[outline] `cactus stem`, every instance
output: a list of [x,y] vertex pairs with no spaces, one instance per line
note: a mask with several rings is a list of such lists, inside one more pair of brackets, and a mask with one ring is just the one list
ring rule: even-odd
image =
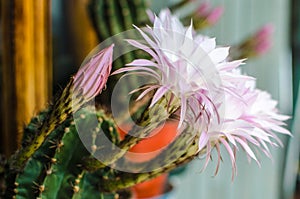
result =
[[41,126],[39,135],[36,136],[32,142],[32,143],[25,147],[20,149],[18,152],[13,155],[9,161],[10,165],[11,168],[17,171],[22,170],[25,165],[27,161],[39,148],[51,132],[57,127],[64,122],[72,111],[72,104],[71,102],[72,98],[71,94],[73,85],[73,78],[71,78],[71,80],[67,86],[63,91],[62,94],[59,99],[55,102],[53,106],[49,112],[48,116],[44,123]]

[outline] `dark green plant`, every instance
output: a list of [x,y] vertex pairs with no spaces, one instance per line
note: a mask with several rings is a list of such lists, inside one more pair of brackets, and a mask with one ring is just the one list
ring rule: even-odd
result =
[[[40,133],[40,129],[51,113],[50,109],[41,112],[35,116],[24,130],[24,137],[22,143],[22,147],[8,162],[5,167],[6,179],[6,187],[5,198],[22,198],[26,199],[35,198],[130,198],[130,192],[126,189],[136,184],[157,176],[191,160],[197,152],[197,137],[193,142],[188,142],[190,138],[189,134],[184,133],[157,157],[147,162],[135,164],[125,160],[124,166],[132,166],[138,173],[128,173],[116,170],[109,166],[107,166],[120,159],[126,154],[120,153],[112,153],[103,142],[101,131],[114,144],[124,149],[128,149],[136,144],[141,139],[127,135],[124,140],[120,141],[113,119],[106,115],[104,111],[100,109],[94,113],[92,107],[86,107],[78,111],[80,122],[87,126],[82,129],[90,129],[87,127],[92,126],[96,115],[98,123],[95,128],[84,133],[84,137],[79,137],[76,126],[76,122],[71,115],[53,130],[49,134],[44,140],[39,148],[24,162],[22,158],[18,159],[20,152],[22,155],[22,150],[31,145],[35,139]],[[145,135],[152,131],[159,123],[162,117],[168,117],[169,114],[163,116],[159,115],[157,119],[158,122],[146,127],[141,131],[131,130],[135,134],[141,133]],[[104,164],[95,159],[82,143],[82,139],[89,145],[92,153],[97,154],[98,153],[105,154],[107,162]],[[144,111],[143,117],[141,125],[148,125],[147,118],[148,111]],[[150,168],[157,167],[155,171],[141,172],[148,167]],[[14,163],[21,161],[25,164],[17,167]],[[3,175],[4,168],[2,166],[0,171]]]
[[[93,109],[93,107],[84,105],[89,101],[81,90],[74,90],[79,81],[83,81],[84,85],[90,83],[84,82],[93,78],[86,78],[81,69],[76,75],[47,108],[34,117],[24,129],[21,147],[7,161],[1,158],[0,165],[0,193],[3,198],[22,198],[26,199],[35,198],[72,198],[76,199],[83,198],[130,198],[132,193],[127,189],[136,184],[155,177],[191,160],[198,153],[197,146],[197,136],[192,141],[189,134],[183,134],[158,156],[150,161],[137,164],[126,160],[125,156],[127,151],[141,140],[141,136],[147,136],[163,121],[167,119],[176,111],[178,107],[174,107],[167,112],[160,106],[168,107],[167,103],[163,100],[156,106],[149,108],[149,101],[144,103],[142,107],[135,110],[133,116],[139,125],[145,128],[133,128],[124,139],[120,140],[115,121],[100,108]],[[142,24],[146,19],[145,6],[141,0],[127,1],[107,1],[92,0],[90,8],[100,39],[127,29],[131,23]],[[133,52],[114,61],[114,70],[137,56],[144,56],[139,52]],[[114,169],[114,164],[120,161],[126,167],[132,168],[135,172],[125,172]],[[83,124],[84,133],[79,135],[76,124]],[[106,146],[103,136],[107,137],[113,145]],[[115,151],[110,147],[120,147],[122,151]],[[112,76],[111,81],[112,86],[117,79]],[[94,125],[97,117],[97,123],[94,129],[87,128]],[[96,159],[97,155],[102,155],[101,162]],[[85,64],[89,67],[92,60]],[[110,87],[106,93],[111,94]],[[155,118],[149,115],[154,113]],[[101,96],[107,95],[103,92]],[[79,116],[74,118],[74,114]],[[150,168],[158,168],[154,170]]]
[[[118,43],[124,42],[121,34],[117,37],[110,38],[121,33],[133,29],[133,24],[138,26],[142,26],[148,23],[148,17],[146,11],[148,7],[145,0],[90,0],[89,7],[90,18],[93,24],[95,30],[97,34],[99,42],[107,41],[108,40],[113,40],[110,42],[117,44],[119,48],[115,49],[115,54],[125,54],[120,57],[114,61],[113,66],[113,71],[122,67],[126,64],[129,63],[138,57],[149,57],[141,51],[128,52],[127,54],[122,53],[124,49],[121,48],[125,45],[118,45]],[[100,99],[101,104],[109,105],[111,98],[111,94],[114,87],[120,76],[114,76],[108,80],[107,88]],[[137,78],[132,78],[128,81],[133,85],[137,84]],[[122,91],[125,93],[131,92],[125,89]],[[137,35],[131,35],[130,38],[137,37]]]

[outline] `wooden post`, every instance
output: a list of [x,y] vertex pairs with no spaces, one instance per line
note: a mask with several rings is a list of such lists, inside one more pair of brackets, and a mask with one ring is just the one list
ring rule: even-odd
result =
[[50,6],[51,0],[1,0],[2,36],[2,71],[1,75],[2,85],[2,91],[1,106],[2,110],[1,141],[1,151],[8,155],[12,153],[17,147],[22,137],[22,127],[27,124],[32,116],[45,105],[51,95],[52,64],[51,31]]

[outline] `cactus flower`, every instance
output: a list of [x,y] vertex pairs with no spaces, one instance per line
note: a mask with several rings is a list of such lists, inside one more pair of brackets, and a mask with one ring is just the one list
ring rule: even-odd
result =
[[224,7],[220,6],[212,8],[212,6],[209,2],[205,1],[200,4],[192,15],[191,17],[193,17],[194,21],[194,25],[196,29],[202,29],[206,27],[211,26],[218,22],[224,11]]
[[102,50],[90,58],[90,60],[81,67],[74,77],[74,92],[80,93],[84,98],[84,101],[88,102],[89,101],[95,97],[104,89],[112,67],[112,61],[113,49],[114,45],[112,45]]
[[[130,72],[136,74],[146,73],[158,82],[154,85],[148,85],[138,98],[140,99],[152,90],[156,90],[150,107],[160,100],[167,93],[171,93],[170,101],[175,98],[180,99],[181,107],[179,127],[182,125],[187,110],[190,109],[195,112],[199,112],[204,106],[207,107],[206,111],[203,113],[207,115],[207,121],[213,115],[217,115],[216,108],[214,103],[211,97],[219,95],[224,91],[223,84],[219,73],[222,68],[234,68],[239,64],[226,62],[229,48],[225,47],[216,47],[215,39],[205,37],[201,35],[194,36],[193,26],[184,27],[177,17],[171,15],[170,10],[162,10],[158,18],[155,16],[153,28],[149,27],[145,30],[135,27],[144,38],[146,45],[134,40],[127,40],[130,44],[149,53],[155,61],[142,59],[137,59],[127,65],[131,67],[122,68],[113,73],[114,74],[125,72]],[[190,106],[192,100],[194,101],[193,106]]]
[[271,46],[271,39],[270,39],[273,32],[274,28],[271,24],[266,24],[255,34],[254,39],[255,40],[256,40],[255,50],[259,56],[267,52]]
[[207,16],[208,12],[209,13],[211,5],[209,2],[205,1],[203,2],[197,7],[196,12],[197,15],[203,17]]
[[[162,10],[158,17],[154,15],[153,27],[148,26],[145,30],[135,27],[143,37],[143,41],[127,40],[130,44],[146,52],[152,56],[153,60],[137,59],[127,65],[130,66],[118,70],[114,74],[125,72],[147,75],[156,80],[155,84],[147,85],[142,88],[144,90],[137,99],[141,98],[154,89],[151,106],[156,103],[164,96],[172,96],[167,100],[179,99],[180,107],[179,127],[188,125],[192,126],[199,138],[198,147],[199,151],[206,151],[206,159],[204,169],[209,162],[212,148],[216,148],[218,154],[217,173],[221,159],[220,144],[224,145],[230,157],[234,174],[236,173],[235,152],[240,147],[245,150],[249,157],[259,162],[252,147],[262,150],[268,157],[271,157],[267,143],[273,146],[282,145],[280,141],[274,132],[290,135],[289,131],[282,127],[289,117],[279,114],[276,108],[276,103],[267,92],[261,91],[255,88],[255,78],[246,75],[242,75],[238,68],[245,60],[228,61],[228,47],[216,47],[216,40],[200,35],[196,35],[192,25],[185,27],[176,17],[171,15],[170,10]],[[268,33],[269,28],[258,33],[257,37],[264,38]]]
[[220,18],[222,15],[224,11],[224,8],[220,6],[221,7],[217,7],[215,8],[208,14],[206,19],[209,24],[212,25],[216,23]]
[[250,158],[255,160],[260,166],[260,163],[251,147],[252,146],[259,149],[265,153],[267,157],[271,158],[270,150],[267,144],[274,146],[282,145],[280,140],[274,132],[290,135],[289,131],[282,127],[285,120],[289,119],[289,117],[284,115],[279,114],[277,108],[276,109],[277,102],[271,98],[270,94],[255,88],[255,84],[254,80],[248,80],[244,81],[240,81],[236,86],[236,91],[241,99],[226,94],[225,100],[221,108],[225,109],[224,113],[221,117],[221,122],[217,122],[216,120],[212,120],[206,132],[202,132],[199,142],[199,151],[203,148],[207,148],[207,157],[205,167],[207,167],[213,143],[216,147],[218,152],[218,163],[216,171],[217,172],[221,158],[221,155],[219,149],[219,144],[223,144],[225,147],[230,157],[234,173],[236,172],[235,153],[238,149],[238,143]]
[[230,54],[230,58],[233,59],[249,58],[254,57],[260,56],[266,53],[270,48],[272,44],[271,38],[274,28],[271,24],[267,24],[262,27],[254,34],[247,38],[239,44],[232,48]]

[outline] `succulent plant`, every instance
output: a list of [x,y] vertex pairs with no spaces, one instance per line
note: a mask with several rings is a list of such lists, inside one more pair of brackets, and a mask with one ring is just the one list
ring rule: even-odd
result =
[[[107,194],[101,193],[97,187],[102,177],[111,173],[110,169],[105,168],[94,174],[89,174],[85,172],[83,165],[84,158],[90,156],[90,154],[83,144],[77,132],[75,124],[71,116],[57,128],[50,133],[41,146],[28,160],[22,171],[15,172],[10,170],[10,175],[8,175],[6,197],[9,198],[13,197],[18,198],[81,198],[100,198],[105,196],[105,198],[115,198],[116,193],[111,193]],[[31,143],[32,137],[35,137],[37,132],[39,131],[40,121],[43,121],[47,115],[48,111],[44,111],[32,119],[30,123],[25,129],[24,137],[22,145],[24,147]],[[99,122],[98,128],[103,130],[113,141],[118,142],[118,136],[112,119],[108,117],[101,110],[96,113]],[[97,137],[97,127],[94,131],[86,133],[86,137],[94,143],[90,146],[94,148],[97,144],[101,145],[101,140],[98,144],[99,137]],[[81,112],[81,119],[86,121],[87,126],[94,115],[86,109]]]
[[[265,142],[273,144],[270,140],[260,140],[259,134],[264,133],[269,136],[268,132],[256,132],[250,136],[247,131],[241,134],[208,131],[217,108],[212,100],[205,98],[206,91],[199,89],[202,85],[184,81],[187,92],[178,97],[166,90],[179,85],[174,83],[172,76],[168,77],[170,81],[167,87],[159,88],[161,84],[151,86],[139,95],[144,96],[150,95],[143,104],[133,111],[131,115],[137,125],[132,127],[125,137],[121,139],[116,122],[107,109],[89,104],[99,93],[104,106],[109,102],[114,84],[119,76],[111,76],[107,82],[111,70],[116,70],[134,59],[139,58],[136,62],[131,62],[131,66],[136,64],[136,70],[140,70],[140,66],[152,76],[159,77],[160,73],[156,72],[146,66],[166,66],[157,59],[157,63],[144,59],[141,63],[141,58],[148,57],[147,53],[148,48],[144,46],[138,51],[130,52],[116,60],[112,63],[112,51],[114,44],[93,55],[70,81],[66,87],[54,98],[53,103],[36,115],[24,129],[23,138],[20,148],[7,161],[0,156],[0,195],[5,198],[22,198],[26,199],[37,198],[53,199],[58,198],[88,199],[99,198],[126,199],[131,197],[130,187],[139,183],[161,175],[189,162],[200,154],[206,153],[206,167],[211,155],[211,149],[216,147],[218,154],[218,166],[221,159],[220,144],[224,145],[229,153],[235,169],[235,155],[230,147],[230,143],[234,145],[234,153],[239,142],[252,159],[256,159],[254,154],[248,146],[247,140],[255,144],[259,140],[268,152]],[[141,25],[147,21],[145,2],[141,0],[91,0],[90,7],[91,18],[101,41],[131,28],[131,24]],[[179,123],[180,131],[174,140],[157,155],[151,159],[143,162],[134,162],[126,157],[128,151],[165,122],[176,118]],[[276,120],[287,120],[286,116],[276,115],[270,123],[270,131],[275,130],[281,133],[289,134],[289,132],[279,127],[283,123]],[[182,30],[186,30],[177,19],[172,17],[168,11],[164,11],[166,15],[165,25],[178,25]],[[197,114],[195,118],[187,113],[187,107],[192,97],[200,97],[192,111]],[[238,66],[242,62],[229,62],[234,66],[229,65],[223,75],[226,77],[227,73]],[[249,121],[249,117],[240,118],[245,120],[257,129],[261,127],[259,122]],[[200,130],[202,118],[207,119],[207,132]],[[132,67],[128,67],[113,73],[132,72]],[[222,48],[220,52],[227,56],[228,50]],[[197,89],[202,92],[199,96],[192,93]],[[148,37],[141,30],[137,28],[143,37]],[[191,83],[196,89],[188,90]],[[101,93],[106,87],[106,81],[108,86],[106,92]],[[219,125],[219,115],[216,113],[218,121],[215,125]],[[112,38],[112,43],[120,42]],[[117,165],[122,165],[125,169],[120,169]],[[132,84],[136,83],[133,76]],[[114,49],[117,54],[120,49]],[[185,77],[180,70],[179,74]],[[212,40],[205,44],[211,44]],[[174,21],[169,24],[168,20]],[[194,73],[189,74],[194,77]]]
[[[92,70],[93,65],[98,64],[96,59],[108,59],[102,51],[96,55],[72,78],[67,86],[54,99],[52,104],[31,119],[30,123],[24,128],[22,142],[18,151],[7,160],[1,157],[0,171],[1,182],[0,191],[2,198],[75,198],[130,198],[131,194],[128,187],[152,178],[170,170],[192,159],[197,152],[196,141],[187,146],[179,148],[178,146],[189,139],[188,135],[183,133],[183,139],[179,139],[169,146],[170,150],[166,150],[157,157],[148,162],[136,164],[124,159],[125,153],[108,149],[100,136],[105,136],[115,145],[126,151],[139,142],[140,138],[128,135],[121,141],[114,120],[102,109],[83,105],[101,91],[104,86],[101,82],[101,88],[95,88],[96,92],[90,96],[92,88],[80,90],[82,86],[87,87],[96,81],[97,75],[87,79],[85,75],[87,70]],[[141,24],[147,19],[144,1],[139,0],[129,1],[112,1],[92,0],[90,8],[92,18],[98,31],[99,39],[103,39],[127,29],[134,23]],[[149,126],[149,109],[143,109],[139,124],[145,128],[132,130],[132,135],[142,134],[147,136],[160,124],[162,119],[168,118],[171,113],[162,113],[157,115],[156,122]],[[125,166],[132,166],[137,172],[135,173],[115,170],[111,165],[120,160],[124,162]],[[135,52],[122,57],[114,62],[114,68],[119,67],[138,56]],[[86,132],[80,137],[76,124],[76,119],[87,127]],[[98,161],[93,155],[97,156],[97,154],[105,154],[104,162]],[[155,167],[160,168],[154,171],[143,172],[148,167]],[[97,125],[93,130],[88,127],[94,124],[96,115]],[[152,111],[161,112],[160,107],[151,107]],[[74,118],[73,112],[79,113],[79,118]],[[108,72],[106,69],[101,71]]]
[[[87,106],[81,109],[77,112],[79,117],[74,119],[71,114],[45,137],[42,143],[30,157],[25,162],[23,158],[17,158],[21,152],[29,146],[33,145],[36,138],[40,133],[41,126],[49,117],[52,109],[46,109],[35,116],[24,130],[24,135],[21,149],[7,162],[5,167],[1,167],[1,174],[6,173],[6,185],[5,198],[81,198],[129,198],[131,195],[127,188],[136,184],[152,178],[177,167],[177,166],[189,161],[198,153],[197,146],[197,138],[187,146],[186,144],[190,138],[190,134],[183,134],[158,156],[153,159],[146,162],[136,164],[129,161],[124,161],[124,166],[130,166],[136,170],[136,173],[118,171],[109,165],[124,156],[124,153],[113,153],[113,150],[107,149],[106,143],[103,141],[101,131],[114,144],[126,150],[135,145],[139,139],[129,135],[124,138],[124,140],[120,140],[114,120],[101,109],[97,109],[94,113],[94,107]],[[82,137],[77,133],[76,120],[80,120],[80,124],[84,125],[82,128],[87,130]],[[95,159],[92,155],[98,153],[105,154],[107,162],[104,164]],[[155,123],[154,127],[143,128],[142,133],[147,134],[159,123]],[[153,171],[143,172],[147,167],[152,168],[160,168]],[[97,126],[91,130],[89,127],[94,125],[96,115],[97,121]],[[147,110],[143,117],[147,117]],[[86,149],[87,144],[91,150]],[[22,164],[17,163],[20,159]],[[86,142],[85,146],[82,141]]]

